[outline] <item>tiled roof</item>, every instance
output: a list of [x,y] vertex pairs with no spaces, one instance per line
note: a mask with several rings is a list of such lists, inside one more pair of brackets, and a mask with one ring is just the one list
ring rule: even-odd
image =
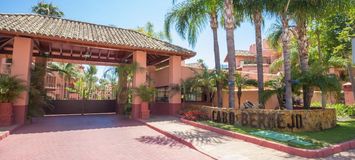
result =
[[93,42],[103,44],[122,46],[137,49],[145,49],[149,50],[173,53],[179,55],[190,57],[194,56],[196,53],[178,46],[153,38],[132,30],[83,22],[46,16],[30,14],[0,14],[0,31],[12,32],[19,34],[38,36],[61,38],[67,40],[77,40],[85,42]]
[[236,56],[256,56],[256,55],[246,50],[236,50],[235,53]]

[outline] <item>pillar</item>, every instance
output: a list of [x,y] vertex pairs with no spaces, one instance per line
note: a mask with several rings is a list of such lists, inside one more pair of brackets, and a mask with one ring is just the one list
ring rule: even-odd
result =
[[[147,65],[146,67],[147,56],[146,52],[142,51],[135,51],[133,54],[133,62],[137,64],[139,68],[135,73],[133,79],[133,85],[132,83],[133,88],[138,87],[141,85],[147,84],[146,83],[146,71]],[[139,96],[133,94],[132,107],[132,117],[136,119],[138,118],[145,119],[149,118],[150,112],[149,113],[148,103],[144,102],[142,104],[142,101]]]
[[348,83],[343,84],[344,100],[346,105],[353,105],[355,102],[352,90],[352,84],[350,82],[346,82]]
[[[179,56],[170,56],[169,61],[169,85],[171,86],[180,85],[181,81],[181,57]],[[172,90],[170,91],[169,102],[169,114],[173,115],[177,113],[181,106],[181,91]]]
[[[16,76],[24,81],[24,83],[28,89],[30,85],[30,80],[32,52],[33,47],[32,40],[29,38],[19,37],[15,37],[14,40],[13,51],[12,60],[11,71],[11,75]],[[20,96],[13,104],[15,122],[18,124],[24,124],[26,116],[26,113],[28,105],[29,95],[28,90],[21,93]]]

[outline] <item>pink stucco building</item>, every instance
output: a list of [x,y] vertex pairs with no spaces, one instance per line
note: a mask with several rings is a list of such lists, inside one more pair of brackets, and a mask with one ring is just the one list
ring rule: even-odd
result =
[[[170,86],[181,83],[181,80],[185,75],[184,67],[180,64],[186,59],[193,57],[196,53],[190,50],[162,41],[147,36],[132,30],[71,20],[45,16],[29,14],[0,14],[0,48],[1,58],[12,58],[10,75],[15,75],[24,81],[26,86],[29,87],[30,83],[31,68],[34,61],[39,57],[46,57],[59,62],[101,65],[109,65],[113,66],[121,64],[137,63],[143,71],[134,73],[132,86],[136,87],[147,84],[147,74],[163,74],[164,78],[159,78],[154,86]],[[133,95],[132,106],[132,117],[137,118],[148,118],[151,110],[163,106],[166,113],[173,114],[177,112],[181,105],[181,93],[176,93],[168,96],[165,101],[158,105],[152,105],[152,108],[148,108],[137,95]],[[24,123],[28,105],[29,95],[28,91],[24,91],[18,99],[13,103],[14,107],[14,117],[16,122],[22,124]],[[120,103],[117,107],[122,107]]]
[[[251,44],[248,50],[236,50],[235,53],[236,64],[236,68],[238,71],[249,72],[256,72],[256,44]],[[263,57],[264,73],[270,73],[269,66],[274,60],[278,59],[281,55],[281,53],[274,49],[270,47],[270,46],[266,40],[263,40],[263,50],[262,48],[263,53]],[[226,63],[226,58],[225,61]]]
[[[236,66],[237,71],[238,71],[243,74],[246,74],[250,77],[248,78],[257,79],[257,75],[256,54],[256,44],[251,44],[248,50],[236,50],[235,52]],[[263,40],[262,48],[263,54],[263,65],[264,81],[270,80],[271,79],[277,75],[271,73],[270,68],[270,64],[280,57],[282,52],[278,52],[275,48],[274,50],[269,44],[267,40]],[[226,59],[225,57],[225,61],[226,63]]]

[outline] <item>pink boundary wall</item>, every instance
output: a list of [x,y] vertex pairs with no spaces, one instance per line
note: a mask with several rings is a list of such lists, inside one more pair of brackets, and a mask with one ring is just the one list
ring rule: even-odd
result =
[[184,123],[200,128],[215,132],[224,135],[234,138],[238,139],[258,145],[269,148],[284,152],[290,154],[307,158],[320,158],[325,157],[344,151],[355,148],[355,140],[353,140],[338,144],[330,146],[325,148],[312,150],[308,149],[302,149],[289,146],[259,138],[243,134],[233,132],[213,127],[195,122],[180,118],[180,120]]

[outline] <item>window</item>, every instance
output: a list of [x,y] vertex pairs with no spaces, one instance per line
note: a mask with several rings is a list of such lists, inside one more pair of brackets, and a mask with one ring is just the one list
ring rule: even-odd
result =
[[186,91],[186,92],[183,96],[183,101],[188,102],[199,102],[203,101],[202,90],[199,88],[200,89],[196,89],[192,91]]
[[55,88],[56,86],[55,87],[56,81],[56,77],[49,75],[47,75],[46,78],[46,84],[48,88]]
[[169,95],[168,86],[163,86],[165,87],[159,87],[155,89],[157,90],[156,97],[156,101],[159,102],[168,102],[169,100]]

